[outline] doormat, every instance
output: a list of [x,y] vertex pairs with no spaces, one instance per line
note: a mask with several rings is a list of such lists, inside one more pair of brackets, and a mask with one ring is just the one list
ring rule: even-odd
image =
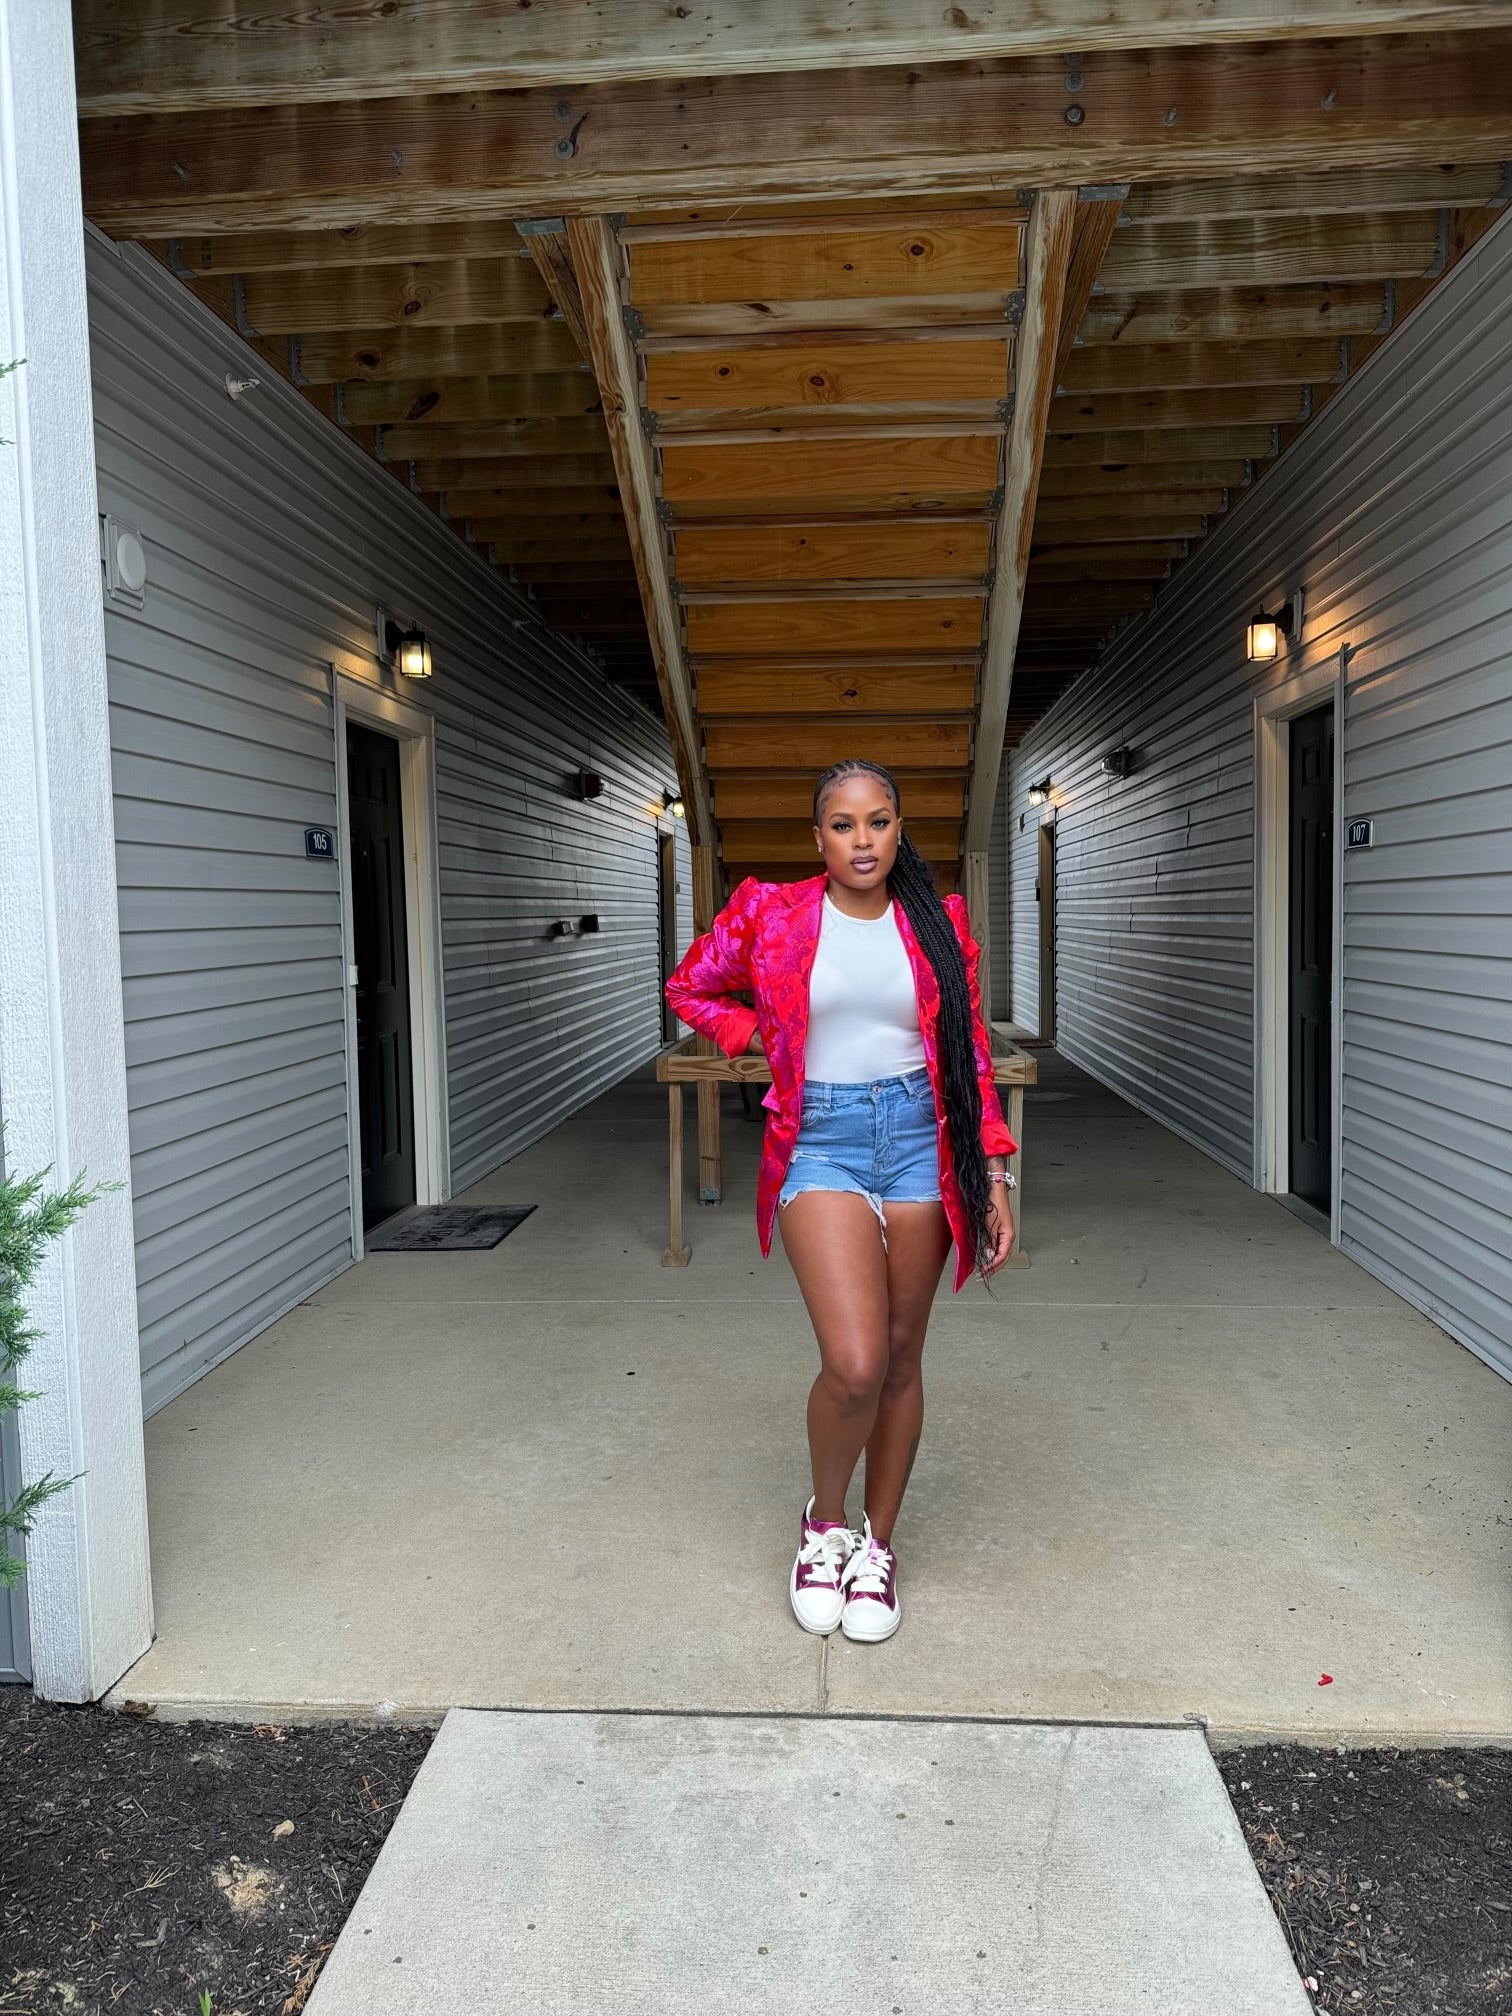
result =
[[532,1205],[520,1207],[447,1205],[414,1209],[385,1222],[365,1237],[366,1252],[408,1252],[475,1251],[494,1248],[538,1207]]

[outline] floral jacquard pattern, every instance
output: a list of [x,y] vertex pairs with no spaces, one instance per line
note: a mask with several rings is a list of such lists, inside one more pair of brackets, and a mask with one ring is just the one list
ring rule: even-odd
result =
[[[758,1187],[757,1218],[762,1253],[769,1254],[779,1192],[800,1128],[811,972],[817,947],[827,877],[821,875],[788,885],[743,880],[706,933],[696,939],[666,985],[666,997],[675,1015],[733,1057],[747,1050],[752,1032],[759,1029],[774,1081],[763,1102],[768,1111]],[[951,1150],[938,1051],[939,986],[900,906],[894,914],[914,977],[926,1063],[935,1093],[941,1193],[956,1248],[954,1287],[958,1292],[972,1271],[970,1240]],[[982,1101],[981,1140],[987,1154],[1008,1155],[1017,1149],[1004,1121],[993,1077],[990,1042],[983,1020],[978,976],[979,948],[970,936],[964,899],[954,893],[944,900],[965,959],[975,1041],[975,1060]],[[749,993],[753,1008],[734,998]]]

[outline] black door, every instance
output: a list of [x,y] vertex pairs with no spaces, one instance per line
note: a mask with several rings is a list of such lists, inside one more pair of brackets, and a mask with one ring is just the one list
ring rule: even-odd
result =
[[356,1001],[359,1123],[364,1229],[387,1218],[415,1202],[411,1045],[399,749],[394,739],[351,725],[347,732],[354,954],[357,971]]
[[[657,833],[660,966],[663,984],[669,978],[677,963],[676,944],[676,839],[673,833]],[[662,1032],[664,1041],[670,1041],[676,1032],[676,1019],[662,994]]]
[[1295,719],[1291,725],[1289,815],[1289,1189],[1324,1214],[1332,1210],[1332,1102],[1331,1079],[1333,900],[1334,717],[1331,704]]

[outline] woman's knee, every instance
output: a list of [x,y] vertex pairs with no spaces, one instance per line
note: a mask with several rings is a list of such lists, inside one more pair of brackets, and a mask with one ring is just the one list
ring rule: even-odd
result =
[[849,1412],[860,1412],[875,1407],[887,1375],[887,1361],[867,1354],[830,1355],[824,1360],[821,1377],[834,1404]]
[[883,1380],[883,1390],[894,1397],[920,1383],[922,1376],[922,1345],[913,1339],[901,1338],[892,1342]]

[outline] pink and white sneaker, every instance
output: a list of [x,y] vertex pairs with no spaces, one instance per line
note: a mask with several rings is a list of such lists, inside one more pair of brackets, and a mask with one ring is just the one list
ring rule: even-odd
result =
[[860,1537],[840,1522],[816,1522],[812,1518],[814,1500],[811,1496],[802,1518],[800,1544],[790,1578],[790,1599],[795,1616],[804,1630],[826,1636],[840,1624],[846,1601],[841,1575]]
[[849,1640],[876,1644],[890,1638],[901,1625],[901,1607],[897,1593],[897,1566],[894,1554],[874,1538],[868,1517],[862,1535],[850,1554],[841,1576],[845,1595],[840,1629]]

